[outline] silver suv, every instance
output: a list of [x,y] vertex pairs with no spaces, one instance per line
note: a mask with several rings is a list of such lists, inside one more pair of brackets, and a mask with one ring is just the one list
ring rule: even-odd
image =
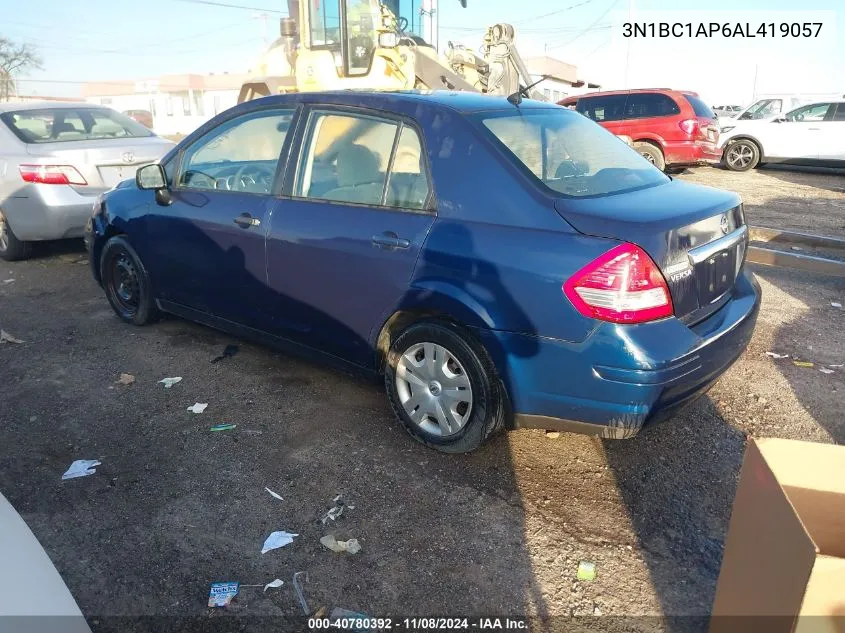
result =
[[138,167],[156,161],[173,146],[172,142],[161,138],[131,119],[109,108],[87,104],[46,102],[42,103],[0,103],[0,258],[11,261],[28,257],[33,241],[82,237],[96,197],[122,180],[133,177]]

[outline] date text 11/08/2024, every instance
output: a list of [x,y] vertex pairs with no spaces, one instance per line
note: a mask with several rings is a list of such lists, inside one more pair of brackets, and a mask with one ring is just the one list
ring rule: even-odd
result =
[[328,629],[332,628],[344,630],[399,630],[415,632],[448,630],[525,630],[529,627],[526,619],[506,617],[447,618],[437,617],[385,618],[362,616],[358,617],[326,618],[308,618],[308,627],[313,630]]

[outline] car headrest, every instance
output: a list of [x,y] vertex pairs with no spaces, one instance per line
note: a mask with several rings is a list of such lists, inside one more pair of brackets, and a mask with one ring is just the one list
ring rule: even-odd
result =
[[338,185],[343,188],[362,184],[379,182],[383,179],[379,169],[379,160],[375,153],[361,145],[353,144],[341,149],[337,157],[337,171]]

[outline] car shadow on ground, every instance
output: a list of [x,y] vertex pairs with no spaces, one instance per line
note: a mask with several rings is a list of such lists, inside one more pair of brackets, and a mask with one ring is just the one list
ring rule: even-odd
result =
[[614,473],[620,494],[625,504],[665,617],[667,630],[677,633],[704,631],[714,595],[735,488],[745,443],[744,435],[725,421],[708,395],[690,405],[665,422],[646,427],[637,438],[627,441],[604,440],[604,450],[610,470]]
[[[770,163],[759,167],[761,173],[792,184],[805,185],[810,184],[814,187],[845,194],[845,167],[802,166],[794,165],[774,164]],[[824,179],[813,178],[809,183],[810,177],[819,175],[840,176],[836,178]]]
[[[805,311],[801,318],[782,323],[773,336],[772,351],[779,354],[787,354],[788,358],[772,359],[798,403],[828,435],[831,441],[845,445],[845,422],[841,406],[831,406],[831,400],[838,394],[845,394],[845,324],[845,310],[832,306],[831,303],[845,304],[845,278],[817,274],[812,285],[801,283],[803,276],[798,277],[796,272],[785,268],[758,266],[754,268],[757,275],[802,304]],[[813,363],[813,366],[795,365],[796,361],[800,363]],[[845,395],[839,395],[840,403]]]

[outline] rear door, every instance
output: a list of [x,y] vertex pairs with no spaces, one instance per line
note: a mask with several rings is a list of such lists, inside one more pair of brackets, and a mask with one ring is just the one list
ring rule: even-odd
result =
[[265,108],[242,114],[218,125],[183,150],[170,192],[171,201],[167,205],[151,203],[146,217],[146,249],[151,255],[146,261],[158,294],[162,299],[257,329],[269,328],[272,305],[266,284],[265,236],[271,211],[277,199],[273,194],[280,158],[295,112],[289,108]]
[[289,196],[281,200],[274,210],[268,242],[268,283],[277,296],[276,327],[279,334],[293,337],[306,344],[362,366],[372,362],[371,335],[392,312],[407,289],[421,247],[436,217],[430,205],[432,188],[421,134],[412,122],[377,114],[339,108],[315,108],[308,113],[307,125],[293,145],[301,148],[295,176],[285,185]]

